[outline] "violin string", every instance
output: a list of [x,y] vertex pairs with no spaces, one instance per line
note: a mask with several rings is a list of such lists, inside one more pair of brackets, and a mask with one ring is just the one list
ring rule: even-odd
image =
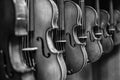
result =
[[[24,52],[22,52],[21,56],[23,56],[23,60],[22,58],[23,62],[25,62],[26,64],[26,59],[25,61],[26,56],[25,56]],[[23,49],[25,44],[24,43],[24,36],[20,37],[22,38],[22,44],[21,48]]]
[[[61,12],[61,25],[62,23],[61,27],[64,27],[64,0],[61,0],[62,11]],[[64,38],[64,29],[62,29],[61,34],[61,40],[65,39]],[[61,42],[62,51],[64,48],[63,47],[63,43],[65,42]]]
[[[24,48],[29,48],[29,1],[27,0],[26,3],[26,11],[28,8],[28,10],[27,14],[25,14],[27,22],[26,20],[27,23],[26,24],[26,29],[28,33],[25,38],[26,42],[25,45],[26,43],[26,47]],[[30,63],[29,56],[29,51],[25,51],[27,63],[28,67],[29,66],[31,65],[28,63]]]
[[[62,0],[61,4],[62,8],[61,15],[61,23],[62,25],[60,26],[64,27],[64,0]],[[64,29],[62,29],[61,35],[62,37],[62,41],[64,38]],[[65,42],[62,42],[61,47],[62,45],[62,50],[64,50],[63,43]]]
[[100,5],[99,0],[96,0],[96,7],[98,15],[97,24],[98,22],[98,32],[101,32],[100,27],[101,29],[100,22],[100,7],[99,3]]
[[[24,38],[25,40],[25,36],[23,36],[25,35],[21,36],[21,41],[22,39],[21,43],[22,43],[20,48],[22,49],[25,48],[25,43],[24,45],[25,41]],[[20,51],[20,55],[22,59],[21,60],[26,63],[25,57],[26,59],[26,53],[25,55],[23,51]],[[16,3],[17,5],[21,4],[20,2],[19,4],[17,0]],[[19,7],[21,7],[20,5]],[[18,16],[19,16],[19,15],[18,14]],[[21,17],[21,16],[20,15],[20,17]]]
[[[31,5],[31,0],[28,0],[28,25],[29,23],[28,28],[28,33],[29,31],[28,38],[28,47],[32,47],[30,45],[31,35],[30,30],[31,24],[30,26],[31,20],[31,8],[32,10]],[[29,64],[30,68],[32,66],[30,54],[30,50],[28,53]]]
[[[60,33],[60,39],[58,40],[61,40],[62,36],[61,33],[62,35],[62,28],[61,27],[62,27],[61,23],[62,19],[62,14],[61,10],[62,6],[61,4],[61,0],[59,2],[59,11],[60,15],[59,13],[60,17],[59,15],[60,21],[59,25],[60,25],[60,30],[59,35]],[[58,48],[60,45],[60,50],[62,50],[61,42],[60,42]]]
[[[30,20],[30,29],[32,33],[31,26],[32,27],[33,26],[34,28],[34,0],[31,0],[30,5],[30,16],[29,14]],[[34,64],[31,52],[30,55],[31,67],[33,67],[33,62]],[[31,32],[30,34],[30,48],[31,46],[32,41],[33,43],[32,37],[33,37]],[[33,30],[34,30],[34,29],[33,28]]]
[[[62,29],[61,26],[61,5],[60,1],[62,0],[57,0],[58,4],[59,12],[59,31],[57,32],[59,36],[57,40],[61,41],[61,37],[62,37],[61,34]],[[61,42],[60,43],[59,41],[57,46],[60,51],[62,49],[61,44]]]
[[[77,32],[78,38],[80,35],[80,30],[82,34],[82,29],[81,31],[79,27],[78,29]],[[79,0],[79,6],[80,6],[82,11],[83,11],[82,4],[81,2],[83,1]],[[81,19],[82,21],[80,22],[83,22],[83,15]],[[81,24],[81,27],[83,27],[83,24]],[[82,14],[83,14],[83,13],[82,12]]]
[[[82,22],[81,29],[79,28],[79,30],[78,33],[81,33],[81,36],[83,36],[84,33],[84,21],[86,20],[84,19],[85,17],[84,16],[85,16],[85,13],[84,13],[85,10],[84,10],[84,2],[85,2],[85,0],[79,0],[79,5],[80,5],[82,12],[82,21],[81,22]],[[79,35],[80,35],[80,34]]]
[[[27,8],[28,10],[28,15],[27,13],[28,17],[27,20],[28,18],[28,27],[27,25],[28,29],[28,46],[27,46],[29,49],[30,45],[31,35],[30,30],[31,24],[30,26],[31,20],[31,8],[32,10],[31,5],[31,0],[28,0],[27,4],[28,4]],[[30,56],[30,51],[28,51],[28,55],[29,67],[33,66],[32,65],[31,59]]]
[[[82,5],[82,12],[83,10],[82,14],[83,12],[82,19],[82,37],[83,35],[84,24],[84,2],[80,2],[82,3],[81,7]],[[83,1],[84,1],[85,0],[83,0]]]
[[[114,1],[110,0],[110,18],[111,16],[110,20],[110,24],[113,24],[113,2]],[[111,25],[110,27],[112,27]]]
[[[59,7],[60,13],[59,11],[60,15],[60,23],[59,24],[61,29],[60,32],[60,50],[62,50],[63,52],[64,48],[64,42],[63,41],[65,36],[64,33],[64,0],[59,0]],[[63,76],[63,74],[61,62],[59,59],[59,57],[57,55],[58,59],[57,57],[60,68],[61,72],[61,80]],[[59,56],[61,56],[60,54]]]
[[[28,65],[28,61],[27,52],[25,50],[24,53],[25,57],[26,65]],[[24,39],[24,46],[25,44],[24,48],[28,47],[27,46],[27,39],[25,38],[27,38],[25,34]],[[27,31],[27,26],[26,25],[28,24],[25,24],[25,27]],[[25,15],[25,14],[24,13],[24,15]]]
[[84,35],[85,27],[85,14],[86,16],[85,11],[85,0],[83,0],[82,4],[83,2],[83,16],[82,14],[83,18],[83,33]]
[[[84,15],[83,13],[84,17],[84,28],[85,30],[83,31],[86,31],[86,11],[85,4],[85,0],[84,1]],[[85,34],[85,32],[83,33]],[[87,35],[83,35],[85,36]]]
[[[58,37],[56,35],[60,36],[58,35],[58,31],[59,30],[55,29],[55,35],[53,32],[54,37],[53,35],[55,41],[55,46],[58,50],[58,42],[56,42],[58,39]],[[58,5],[58,0],[57,3]]]

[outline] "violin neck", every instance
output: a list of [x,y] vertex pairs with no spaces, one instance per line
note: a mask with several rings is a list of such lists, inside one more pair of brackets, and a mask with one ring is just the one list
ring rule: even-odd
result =
[[63,30],[64,30],[64,0],[57,0],[58,7],[59,11],[59,21],[58,19],[59,23],[59,28]]
[[96,8],[98,16],[98,21],[97,19],[98,25],[99,27],[100,25],[100,4],[99,0],[96,0]]
[[27,19],[28,23],[27,25],[28,27],[28,31],[34,31],[35,26],[34,25],[34,20],[35,22],[34,15],[34,1],[36,0],[26,0],[28,12],[27,13],[27,17],[28,21]]
[[110,8],[110,24],[113,24],[113,20],[114,22],[113,18],[114,20],[113,15],[113,4],[112,0],[110,0],[110,4],[109,2]]
[[85,0],[79,0],[79,4],[81,8],[82,12],[82,25],[84,29],[86,26],[85,27],[86,23],[86,18],[85,5]]

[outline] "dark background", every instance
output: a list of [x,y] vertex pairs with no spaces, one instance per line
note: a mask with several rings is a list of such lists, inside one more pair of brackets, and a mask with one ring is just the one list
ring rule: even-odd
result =
[[[99,0],[100,2],[100,8],[102,9],[109,10],[109,1],[111,0]],[[97,0],[85,0],[85,4],[88,5],[89,5],[93,7],[95,7],[95,1]],[[119,9],[120,5],[120,0],[113,0],[114,9]],[[74,2],[79,3],[79,0],[73,0]]]

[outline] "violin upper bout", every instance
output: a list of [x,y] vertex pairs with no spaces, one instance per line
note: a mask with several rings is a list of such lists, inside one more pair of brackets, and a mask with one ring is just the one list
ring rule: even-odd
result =
[[52,6],[50,2],[48,1],[50,0],[46,1],[48,0],[36,0],[35,3],[35,11],[36,19],[38,19],[38,21],[42,21],[44,23],[49,22],[51,20],[52,16]]

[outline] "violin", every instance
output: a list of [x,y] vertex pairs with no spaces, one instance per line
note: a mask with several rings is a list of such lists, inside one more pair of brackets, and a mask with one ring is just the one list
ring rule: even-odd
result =
[[30,21],[30,20],[29,16],[33,16],[29,10],[30,10],[32,6],[31,2],[23,0],[13,0],[15,7],[15,22],[14,24],[15,28],[14,32],[14,36],[12,36],[9,42],[9,50],[10,60],[13,68],[17,73],[21,73],[21,74],[17,76],[19,76],[21,80],[27,80],[24,78],[28,78],[29,77],[25,75],[31,74],[28,76],[31,76],[31,79],[33,76],[33,79],[31,80],[36,80],[34,79],[35,77],[34,78],[35,63],[34,58],[35,52],[37,49],[37,47],[32,47],[30,43],[31,41],[32,43],[31,37],[32,39],[30,29],[32,25],[32,24],[29,23],[33,21]]
[[102,46],[100,42],[100,38],[102,34],[101,32],[102,31],[98,29],[100,29],[100,25],[99,27],[97,20],[98,20],[98,15],[96,11],[93,7],[89,6],[86,6],[85,9],[86,23],[86,33],[88,37],[87,39],[86,46],[87,53],[88,55],[89,63],[92,63],[96,61],[102,56],[103,50]]
[[73,74],[81,70],[86,64],[88,59],[87,54],[85,47],[86,43],[85,45],[85,41],[87,37],[84,35],[83,34],[83,27],[81,23],[82,13],[81,9],[78,4],[77,4],[70,0],[67,0],[63,3],[65,3],[65,33],[66,39],[65,50],[66,48],[65,55],[65,60],[68,72],[68,75]]
[[66,76],[66,67],[63,58],[62,54],[63,50],[59,51],[55,48],[53,40],[53,31],[54,33],[57,27],[58,29],[57,22],[58,16],[58,12],[56,4],[51,0],[16,0],[14,1],[16,8],[16,20],[15,31],[15,35],[12,39],[10,43],[10,55],[11,62],[13,66],[14,70],[15,70],[20,73],[28,73],[29,76],[28,77],[23,77],[26,75],[22,75],[22,79],[24,80],[27,78],[29,78],[30,74],[34,79],[39,80],[37,79],[46,80],[64,80],[64,79]]
[[[113,48],[114,44],[113,45],[112,35],[110,34],[109,33],[107,29],[108,29],[109,25],[109,21],[110,17],[107,11],[103,10],[100,10],[100,5],[98,4],[100,4],[99,0],[96,0],[96,4],[98,16],[99,17],[98,20],[98,24],[102,30],[102,32],[101,41],[100,41],[102,45],[103,49],[104,54],[105,53],[109,53]],[[112,27],[111,29],[113,29]]]
[[115,10],[113,15],[114,19],[114,25],[115,31],[113,36],[114,44],[115,45],[119,45],[120,43],[119,38],[120,40],[120,35],[119,37],[120,33],[120,27],[119,29],[120,25],[120,11],[119,10]]
[[114,45],[112,37],[113,36],[109,34],[108,29],[110,25],[109,24],[110,17],[109,13],[105,10],[101,10],[100,13],[100,19],[101,27],[103,31],[103,36],[102,34],[101,42],[103,49],[104,53],[108,53],[112,51]]
[[1,27],[0,32],[0,60],[1,58],[0,63],[0,79],[3,80],[14,80],[14,71],[10,62],[9,53],[9,41],[12,35],[14,35],[14,26],[15,16],[14,12],[15,12],[14,4],[12,0],[1,0],[0,3],[0,11],[1,9],[0,14],[0,20],[1,18],[0,23]]
[[[32,47],[30,43],[31,40],[31,42],[33,41],[28,38],[31,38],[31,35],[28,35],[30,30],[30,27],[33,25],[30,25],[29,21],[30,23],[30,20],[28,14],[32,16],[29,11],[29,7],[32,5],[28,6],[29,2],[27,0],[25,3],[25,0],[14,0],[15,10],[15,25],[14,23],[15,29],[15,35],[11,37],[9,44],[9,50],[10,60],[13,68],[16,72],[21,73],[29,72],[32,71],[30,72],[34,71],[35,62],[34,59],[34,55],[33,55],[37,49],[37,47]],[[20,75],[21,77],[23,76],[21,75]]]
[[[58,8],[57,6],[53,0],[34,0],[34,12],[35,20],[34,18],[35,25],[34,23],[35,29],[33,46],[34,45],[38,47],[38,51],[37,49],[35,57],[36,69],[36,74],[35,72],[36,78],[38,80],[65,80],[66,78],[66,74],[67,72],[65,63],[63,58],[63,54],[65,51],[64,47],[65,41],[62,37],[63,31],[64,30],[61,30],[57,23],[59,18],[62,22],[61,17],[61,12],[58,12]],[[62,0],[58,0],[60,1],[60,5]],[[59,8],[60,10],[61,8],[61,7]],[[60,23],[59,23],[60,25],[62,24]]]

